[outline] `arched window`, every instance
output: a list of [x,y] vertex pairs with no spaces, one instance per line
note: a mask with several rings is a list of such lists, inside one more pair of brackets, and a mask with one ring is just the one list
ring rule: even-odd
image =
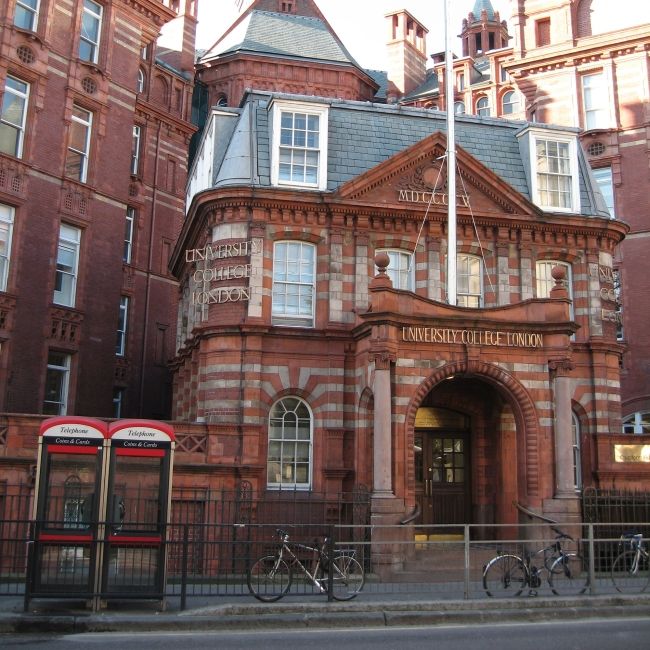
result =
[[650,412],[636,412],[623,419],[623,433],[632,434],[650,434]]
[[312,448],[313,420],[310,408],[304,401],[297,397],[285,397],[274,404],[269,415],[267,469],[267,487],[272,488],[309,489],[311,485],[312,471]]
[[414,291],[414,277],[413,258],[411,253],[399,250],[382,249],[376,252],[385,252],[389,257],[389,265],[386,271],[395,289]]
[[567,290],[570,301],[570,315],[573,320],[574,310],[572,287],[572,268],[570,264],[566,262],[555,260],[536,261],[536,298],[549,298],[551,290],[555,285],[555,281],[552,276],[552,270],[555,266],[559,266],[565,269],[565,278],[563,282]]
[[226,107],[227,105],[227,98],[225,95],[221,95],[217,97],[216,106],[222,107]]
[[482,269],[481,260],[478,256],[464,254],[457,254],[457,302],[458,306],[470,307],[477,308],[483,305]]
[[144,91],[145,85],[145,76],[144,71],[140,68],[139,67],[138,72],[136,90],[137,93],[141,93]]
[[454,113],[458,115],[461,114],[465,114],[465,106],[464,102],[460,101],[458,101],[454,103]]
[[502,114],[505,115],[516,113],[520,110],[518,94],[513,90],[512,90],[505,93],[502,98]]
[[484,96],[484,97],[479,98],[476,105],[477,115],[482,116],[490,116],[490,109],[489,102],[488,98]]

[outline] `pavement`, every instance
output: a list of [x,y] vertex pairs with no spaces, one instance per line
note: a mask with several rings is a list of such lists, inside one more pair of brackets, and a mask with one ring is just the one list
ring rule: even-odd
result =
[[100,612],[89,611],[83,602],[49,599],[32,600],[28,613],[23,611],[23,599],[19,596],[0,596],[0,633],[51,633],[122,632],[248,630],[299,628],[385,627],[420,625],[457,625],[496,622],[554,621],[593,618],[650,617],[650,594],[584,596],[565,598],[547,596],[504,599],[490,599],[480,598],[467,600],[415,598],[407,593],[387,596],[370,594],[365,598],[363,592],[353,601],[328,603],[325,598],[289,597],[277,603],[260,603],[249,597],[193,597],[188,599],[186,610],[181,611],[177,600],[169,599],[163,611],[159,602],[135,601],[108,602]]

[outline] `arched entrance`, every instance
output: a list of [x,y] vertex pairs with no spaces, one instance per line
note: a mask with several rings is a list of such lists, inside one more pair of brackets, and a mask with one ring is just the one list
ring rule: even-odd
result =
[[511,403],[495,385],[478,377],[461,375],[438,382],[424,397],[415,415],[413,434],[414,494],[421,514],[415,524],[422,525],[474,523],[478,524],[511,523],[517,520],[514,503],[518,500],[518,488],[522,480],[521,458],[518,453],[516,420]]

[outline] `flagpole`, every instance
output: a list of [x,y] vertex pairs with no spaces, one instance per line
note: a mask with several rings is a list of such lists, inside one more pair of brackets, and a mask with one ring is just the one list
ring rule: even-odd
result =
[[447,289],[447,300],[450,305],[457,305],[457,260],[456,255],[457,243],[456,220],[456,161],[454,111],[454,88],[452,40],[448,7],[449,0],[443,0],[444,4],[445,36],[445,87],[447,126],[447,188],[448,204]]

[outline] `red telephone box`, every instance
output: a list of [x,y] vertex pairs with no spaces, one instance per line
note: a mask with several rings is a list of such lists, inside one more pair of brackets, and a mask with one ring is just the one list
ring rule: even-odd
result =
[[101,595],[105,598],[111,597],[164,598],[167,528],[170,508],[173,455],[175,440],[173,428],[163,422],[140,420],[121,420],[110,425],[108,434],[110,454],[106,503],[106,526]]
[[42,422],[39,433],[39,445],[34,510],[34,527],[33,544],[30,550],[30,572],[25,598],[41,596],[84,597],[92,595],[96,584],[98,556],[96,542],[100,534],[98,525],[99,515],[103,510],[102,495],[102,482],[105,444],[108,434],[108,426],[103,422],[90,418],[70,416],[48,418]]

